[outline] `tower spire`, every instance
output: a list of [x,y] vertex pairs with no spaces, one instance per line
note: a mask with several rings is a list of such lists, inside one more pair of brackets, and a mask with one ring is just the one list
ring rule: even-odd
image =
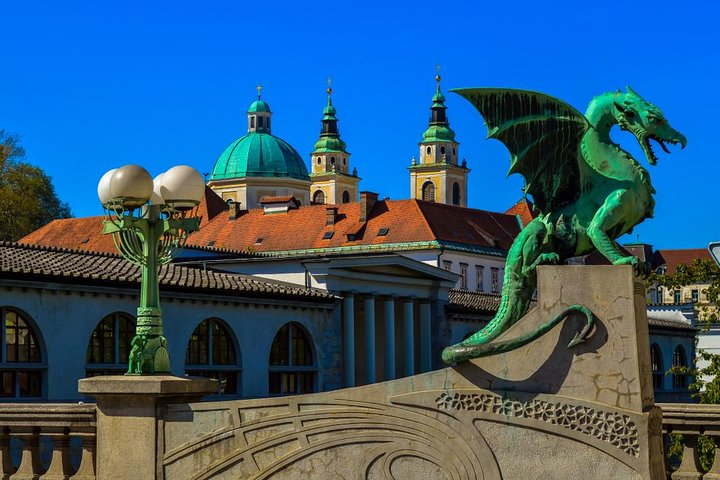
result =
[[263,87],[262,86],[260,82],[258,82],[257,87],[256,86],[258,99],[259,101],[261,98],[261,92]]
[[349,159],[350,155],[347,151],[345,142],[340,138],[335,108],[332,103],[332,79],[328,75],[326,88],[327,102],[323,110],[322,125],[320,136],[315,144],[311,159],[312,165],[311,178],[313,182],[311,188],[313,203],[326,203],[331,204],[346,203],[357,200],[359,178],[357,176],[356,172],[350,173]]
[[445,98],[441,89],[440,64],[436,68],[436,91],[432,97],[431,112],[428,127],[423,134],[423,140],[419,143],[420,151],[419,161],[414,161],[409,167],[411,179],[411,194],[413,198],[459,206],[466,206],[467,188],[467,175],[469,171],[464,161],[459,165],[458,160],[458,143],[455,139],[455,133],[451,128],[446,112]]

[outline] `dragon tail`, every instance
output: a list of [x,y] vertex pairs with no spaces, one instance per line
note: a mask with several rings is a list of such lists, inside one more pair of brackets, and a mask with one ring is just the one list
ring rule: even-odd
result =
[[536,279],[535,268],[524,269],[524,252],[527,242],[536,241],[536,234],[541,228],[544,233],[544,225],[536,220],[523,229],[513,243],[508,254],[503,280],[502,293],[499,308],[493,319],[482,329],[460,343],[445,348],[442,353],[443,362],[452,363],[470,358],[465,353],[469,347],[476,347],[487,344],[499,336],[522,317],[527,312],[532,295],[535,289]]

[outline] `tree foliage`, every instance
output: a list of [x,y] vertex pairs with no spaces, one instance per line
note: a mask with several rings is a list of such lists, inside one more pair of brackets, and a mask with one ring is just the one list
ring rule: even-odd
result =
[[61,201],[57,196],[50,177],[39,168],[30,164],[25,161],[25,152],[20,143],[19,136],[0,130],[0,240],[7,241],[15,241],[49,222],[54,219],[71,217],[71,213],[68,204]]
[[[664,273],[652,273],[647,280],[648,284],[656,284],[672,290],[679,289],[685,286],[695,284],[709,284],[702,292],[707,295],[707,302],[710,304],[716,304],[720,295],[720,270],[716,264],[710,260],[706,260],[696,259],[691,265],[679,264],[674,275],[668,275]],[[706,305],[701,307],[699,319],[701,327],[707,329],[711,323],[717,321],[716,313]]]
[[[713,261],[696,259],[690,266],[682,264],[678,266],[674,275],[653,273],[648,278],[648,283],[664,287],[672,290],[679,289],[687,285],[708,284],[702,291],[707,297],[707,304],[700,306],[698,325],[701,329],[707,331],[713,323],[717,322],[717,312],[715,307],[720,296],[720,269]],[[668,373],[686,375],[693,379],[689,386],[693,397],[697,398],[700,403],[707,404],[720,404],[720,356],[698,348],[697,355],[703,367],[672,367]],[[713,465],[716,446],[712,438],[701,434],[698,438],[698,455],[702,470],[706,473]],[[682,459],[683,441],[682,435],[672,434],[667,456]]]

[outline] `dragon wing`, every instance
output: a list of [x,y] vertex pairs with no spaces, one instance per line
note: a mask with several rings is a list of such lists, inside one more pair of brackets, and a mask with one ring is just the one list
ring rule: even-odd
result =
[[475,88],[471,89],[452,89],[451,91],[462,96],[473,104],[484,118],[488,129],[488,137],[500,140],[511,152],[511,165],[508,174],[519,173],[525,177],[526,183],[525,192],[532,195],[535,205],[545,213],[572,202],[578,198],[583,181],[584,161],[579,153],[580,140],[590,126],[585,116],[567,103],[547,95],[531,91],[508,89]]

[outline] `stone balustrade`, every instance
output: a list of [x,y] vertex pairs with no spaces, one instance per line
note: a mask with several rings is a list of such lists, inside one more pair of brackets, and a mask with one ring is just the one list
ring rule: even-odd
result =
[[[63,480],[67,479],[82,480],[95,480],[96,408],[94,404],[45,404],[37,403],[15,404],[0,404],[0,480]],[[41,442],[50,444],[52,452],[49,456],[49,465],[43,466],[40,453]],[[82,450],[75,462],[71,461],[70,445],[73,438],[77,438]],[[12,455],[11,449],[19,447],[21,453]],[[77,468],[73,468],[73,463],[79,464]]]
[[701,435],[709,436],[716,444],[720,446],[720,405],[683,404],[667,403],[657,404],[662,408],[663,416],[663,434],[681,434],[683,438],[683,448],[682,459],[679,467],[670,473],[670,479],[675,480],[720,480],[720,448],[716,448],[713,464],[708,472],[704,474],[700,464],[700,453],[698,447],[698,440]]
[[[96,478],[96,406],[92,404],[0,404],[0,480],[23,480],[27,479],[56,480],[64,479],[89,480]],[[720,446],[720,405],[662,403],[657,405],[663,410],[663,434],[682,434],[684,443],[682,460],[677,468],[668,470],[668,478],[674,480],[720,480],[720,448],[716,449],[713,465],[708,472],[703,472],[699,461],[698,438],[702,435],[709,436]],[[42,463],[40,454],[41,440],[51,446],[51,452]],[[71,461],[70,446],[71,441],[82,446],[75,461]],[[11,457],[11,446],[21,451]]]

